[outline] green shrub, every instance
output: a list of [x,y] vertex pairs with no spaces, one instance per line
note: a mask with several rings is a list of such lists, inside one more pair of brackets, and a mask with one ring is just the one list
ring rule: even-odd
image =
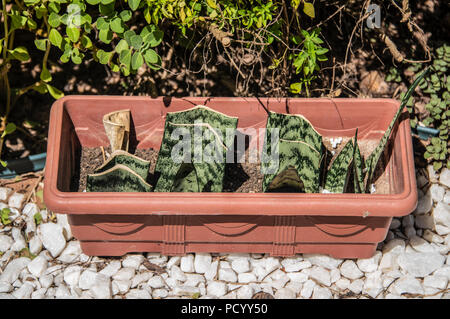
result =
[[[309,95],[308,89],[320,68],[319,63],[326,60],[327,49],[322,47],[323,41],[320,37],[320,28],[308,31],[299,25],[316,17],[313,3],[303,0],[279,1],[245,0],[129,0],[125,1],[115,0],[2,0],[2,14],[5,19],[0,33],[1,71],[1,85],[5,92],[2,98],[6,105],[1,111],[0,140],[0,150],[6,135],[12,133],[14,126],[8,124],[8,116],[20,96],[31,90],[44,94],[49,93],[56,99],[63,96],[63,92],[52,84],[51,70],[48,66],[50,56],[57,56],[60,63],[80,64],[86,59],[92,59],[125,76],[136,73],[142,66],[156,71],[162,66],[158,48],[163,41],[171,44],[174,29],[179,44],[186,44],[193,34],[203,35],[211,33],[224,48],[240,45],[248,49],[256,45],[273,58],[269,70],[291,75],[290,68],[296,76],[287,76],[292,84],[283,89],[299,94],[304,92]],[[8,76],[11,68],[18,68],[18,63],[12,63],[15,59],[21,63],[30,61],[30,51],[41,50],[41,61],[32,61],[41,65],[40,77],[34,83],[22,88],[10,88]],[[18,30],[34,34],[34,48],[29,44],[15,46],[14,35]],[[231,59],[226,50],[226,56]]]
[[[430,144],[426,146],[426,150],[424,156],[433,166],[436,171],[440,170],[444,166],[450,168],[448,135],[450,126],[450,78],[448,74],[450,62],[450,46],[444,45],[435,50],[434,58],[430,72],[418,83],[423,95],[430,100],[425,106],[426,113],[424,115],[416,114],[414,108],[414,100],[411,96],[407,104],[407,108],[411,116],[411,125],[413,129],[420,125],[435,128],[439,130],[439,136],[432,138]],[[392,81],[398,82],[400,76],[395,69],[391,69],[385,80]],[[421,64],[416,64],[409,67],[409,71],[418,74],[423,68]],[[401,100],[404,94],[400,94]]]

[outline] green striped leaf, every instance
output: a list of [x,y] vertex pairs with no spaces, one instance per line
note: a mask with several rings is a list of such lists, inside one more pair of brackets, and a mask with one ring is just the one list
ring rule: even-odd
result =
[[375,169],[382,154],[389,140],[390,135],[395,125],[410,97],[419,83],[429,71],[430,69],[429,67],[420,74],[409,88],[402,101],[399,108],[395,114],[392,120],[376,148],[370,155],[365,162],[365,165],[367,169],[367,176],[365,188],[367,193],[369,190],[370,184],[374,182],[372,180],[374,176]]
[[[270,112],[268,117],[261,165],[264,176],[263,183],[263,192],[278,190],[288,187],[296,190],[302,192],[314,193],[319,191],[320,181],[320,169],[322,157],[322,136],[316,131],[308,120],[301,115],[293,114],[285,114]],[[278,129],[279,133],[277,137],[272,136],[277,132],[273,129]]]
[[[234,136],[226,133],[229,128],[236,130],[238,118],[227,116],[203,106],[197,106],[185,111],[167,113],[163,137],[154,173],[159,176],[154,192],[195,191],[205,192],[203,191],[221,192],[223,188],[223,183],[227,150],[233,146]],[[206,161],[205,155],[218,155],[211,161]],[[178,152],[181,141],[187,147],[182,149],[185,153]],[[173,159],[172,152],[181,155],[178,161]],[[176,136],[176,132],[182,132],[183,136]]]

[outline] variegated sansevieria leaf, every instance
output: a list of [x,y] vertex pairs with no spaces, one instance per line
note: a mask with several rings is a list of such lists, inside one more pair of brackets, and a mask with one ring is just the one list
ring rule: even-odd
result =
[[125,151],[119,150],[114,151],[106,162],[98,168],[96,169],[95,173],[100,173],[105,171],[113,167],[118,164],[121,164],[126,166],[132,170],[146,181],[149,173],[150,162],[142,159]]
[[302,116],[297,114],[285,114],[270,112],[268,117],[262,159],[263,187],[264,192],[280,189],[287,187],[302,192],[314,193],[319,191],[320,180],[320,168],[322,156],[322,137],[314,128],[308,120]]
[[152,190],[152,186],[147,183],[143,178],[128,167],[122,164],[118,164],[110,168],[99,173],[91,174],[87,174],[87,182],[86,191],[89,192],[149,192]]
[[367,169],[367,176],[365,188],[366,192],[368,192],[373,179],[376,167],[381,156],[389,140],[390,135],[393,129],[395,124],[400,116],[411,95],[419,83],[429,71],[430,69],[429,67],[422,72],[412,84],[409,88],[402,101],[399,108],[395,114],[392,120],[376,148],[365,161],[365,165]]
[[[353,140],[349,140],[333,161],[329,170],[327,173],[325,185],[325,189],[333,193],[344,193],[348,191],[349,183],[352,175],[359,170],[355,167],[358,166],[355,159],[358,155],[360,161],[361,157],[357,141],[357,129]],[[353,181],[358,180],[354,174],[353,176]]]
[[[205,106],[200,105],[185,111],[167,113],[163,137],[156,165],[155,172],[159,177],[155,189],[158,192],[189,191],[202,191],[222,192],[223,183],[227,150],[232,147],[234,141],[234,132],[237,126],[238,119],[215,111]],[[231,130],[233,134],[227,134],[227,129]],[[184,165],[189,163],[193,165]]]
[[365,168],[364,159],[361,154],[359,147],[357,143],[357,135],[355,135],[355,150],[353,162],[353,169],[354,179],[353,177],[354,185],[354,192],[357,193],[364,193],[365,190],[364,185],[364,170]]

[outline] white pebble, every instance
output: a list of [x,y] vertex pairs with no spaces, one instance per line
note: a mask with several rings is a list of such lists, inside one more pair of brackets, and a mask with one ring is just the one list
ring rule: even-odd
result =
[[265,268],[267,272],[268,273],[269,273],[280,267],[280,262],[278,258],[270,257],[269,257],[265,259]]
[[48,262],[45,258],[41,256],[37,256],[37,257],[33,259],[30,263],[28,263],[27,267],[31,274],[32,274],[37,277],[39,277],[46,271],[48,266]]
[[121,262],[117,260],[113,260],[104,268],[98,273],[111,277],[117,273],[121,267]]
[[180,267],[183,272],[191,272],[189,273],[195,272],[194,263],[194,256],[191,254],[189,254],[182,257],[180,263]]
[[150,272],[144,272],[139,274],[138,274],[133,277],[132,280],[131,284],[131,288],[135,288],[141,284],[141,283],[146,282],[154,275]]
[[25,199],[25,194],[18,193],[16,192],[9,197],[8,204],[9,207],[14,208],[20,209],[22,206],[23,202]]
[[240,257],[242,258],[237,258],[233,260],[232,259],[231,265],[232,269],[237,273],[244,273],[250,271],[250,266],[249,259],[245,257]]
[[135,274],[135,269],[133,268],[128,267],[126,268],[122,268],[116,273],[112,276],[113,279],[118,280],[124,280],[122,281],[130,280]]
[[337,259],[326,255],[316,254],[303,254],[303,258],[308,261],[313,265],[319,266],[330,270],[338,267],[343,261],[342,259]]
[[12,291],[13,290],[13,286],[9,283],[0,281],[0,293],[7,293]]
[[302,287],[301,293],[300,293],[303,298],[310,298],[313,292],[313,290],[316,285],[314,281],[310,280],[307,280],[303,285],[303,289]]
[[166,298],[168,295],[168,291],[165,289],[155,289],[154,291],[153,289],[152,296],[154,298]]
[[49,274],[45,274],[47,275],[42,275],[39,279],[39,281],[42,287],[45,288],[49,288],[53,283],[53,275]]
[[359,279],[352,281],[349,286],[348,289],[355,294],[360,294],[362,290],[364,285],[364,281],[362,279]]
[[30,299],[33,291],[33,286],[29,283],[24,283],[21,287],[13,292],[12,291],[12,296],[13,296],[18,299]]
[[440,184],[444,185],[449,188],[450,188],[450,170],[447,168],[445,168],[441,171],[439,180]]
[[311,269],[310,276],[313,279],[326,286],[330,286],[331,285],[331,281],[330,272],[325,269],[321,267],[316,266]]
[[349,288],[350,284],[350,280],[346,278],[341,277],[340,279],[335,282],[336,287],[337,287],[342,290],[345,290]]
[[315,286],[313,290],[313,293],[312,298],[315,299],[330,299],[332,298],[332,294],[330,290],[324,287]]
[[66,241],[63,232],[63,228],[59,225],[51,223],[40,224],[37,230],[37,233],[42,242],[44,247],[49,251],[55,259],[64,249],[66,245]]
[[198,253],[196,254],[195,255],[194,264],[194,268],[196,273],[203,274],[207,272],[209,268],[210,266],[211,268],[212,259],[211,255],[208,253]]
[[4,252],[10,249],[14,242],[12,238],[11,237],[6,235],[0,234],[0,252]]
[[308,280],[309,276],[306,274],[302,272],[290,272],[292,273],[287,273],[287,275],[289,278],[291,282],[297,282],[302,283]]
[[208,280],[213,280],[217,274],[219,262],[217,260],[213,262],[212,261],[211,265],[206,271],[204,275],[207,281]]
[[18,279],[21,272],[30,262],[30,259],[25,257],[19,257],[9,262],[6,267],[3,271],[0,276],[0,281],[11,283],[15,282]]
[[288,258],[284,259],[281,263],[284,268],[286,272],[297,272],[303,269],[304,269],[308,268],[312,266],[310,262],[308,261],[303,261],[301,257],[300,258],[296,257],[298,258]]
[[149,292],[145,290],[141,289],[132,289],[125,295],[126,299],[150,299],[152,298]]
[[122,262],[122,266],[125,268],[134,268],[136,271],[145,259],[143,255],[128,255]]
[[296,297],[295,292],[288,288],[281,288],[277,290],[274,297],[276,298],[274,299],[295,299]]
[[157,288],[161,288],[165,287],[165,285],[164,280],[160,277],[162,276],[154,276],[148,280],[147,284],[151,287],[157,289]]
[[219,269],[218,275],[218,279],[221,280],[231,282],[237,282],[237,276],[235,272],[232,269],[226,268],[222,269]]
[[[113,292],[114,291],[117,291],[117,293],[123,294],[127,293],[130,289],[131,285],[131,281],[129,280],[113,280],[111,283]],[[113,294],[115,294],[114,292]]]
[[220,297],[224,296],[227,292],[227,286],[225,283],[216,281],[212,281],[208,283],[206,288],[207,290],[207,294],[213,296],[217,298]]
[[63,284],[62,284],[58,286],[55,292],[55,298],[62,299],[67,299],[72,297],[72,296],[68,288]]
[[170,258],[167,263],[166,266],[167,269],[170,269],[174,266],[179,266],[180,264],[181,257],[179,256],[174,256]]
[[377,250],[374,255],[370,258],[362,259],[358,259],[357,261],[357,265],[360,270],[366,273],[375,272],[378,268],[379,263],[382,257],[382,252]]
[[205,276],[203,276],[199,274],[185,274],[186,276],[186,280],[184,283],[184,285],[189,286],[196,287],[200,285],[200,283],[204,283],[206,281],[204,277]]
[[65,263],[72,263],[76,261],[78,259],[82,252],[81,248],[80,243],[79,241],[70,241],[61,253],[57,259],[59,261]]
[[347,260],[343,262],[343,263],[340,267],[340,271],[343,276],[349,279],[354,280],[360,278],[364,275],[359,269],[356,264],[353,260]]
[[68,222],[68,215],[66,214],[56,214],[57,224],[61,226],[63,230],[63,234],[64,238],[68,241],[72,239],[73,237],[70,226]]
[[410,274],[416,277],[423,277],[428,275],[438,269],[443,265],[445,261],[445,257],[437,253],[406,253],[400,254],[397,260],[399,265],[405,272]]
[[112,297],[111,283],[110,278],[104,275],[98,274],[94,283],[90,288],[89,291],[94,298],[99,299],[111,299]]
[[376,298],[378,295],[383,289],[382,273],[380,269],[376,271],[371,273],[366,273],[366,278],[364,282],[363,292],[367,294],[373,298]]
[[0,187],[0,201],[5,201],[7,200],[9,195],[12,193],[12,189],[10,188],[4,187]]
[[407,275],[403,277],[398,279],[393,285],[393,287],[396,293],[400,295],[404,293],[419,294],[423,294],[424,292],[423,288],[419,280],[408,274]]
[[448,279],[446,276],[436,275],[429,275],[431,276],[426,276],[424,279],[423,284],[425,287],[436,288],[441,290],[446,288],[448,284]]
[[254,291],[252,287],[248,285],[245,285],[241,287],[236,291],[237,297],[239,299],[251,299],[254,293]]
[[256,282],[257,280],[256,275],[250,272],[248,273],[239,273],[238,276],[238,281],[239,283],[243,283]]
[[175,279],[183,282],[187,280],[187,278],[184,272],[177,266],[173,266],[170,270],[170,277],[172,277]]

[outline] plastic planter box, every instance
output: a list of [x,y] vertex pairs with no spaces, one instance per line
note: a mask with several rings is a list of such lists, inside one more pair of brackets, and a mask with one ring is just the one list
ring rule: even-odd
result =
[[[112,111],[127,108],[131,110],[139,148],[160,148],[166,113],[190,108],[195,104],[205,104],[205,98],[170,99],[143,97],[102,96],[68,96],[55,102],[51,110],[45,175],[44,198],[47,207],[54,212],[67,214],[73,234],[80,241],[83,252],[88,255],[115,256],[131,252],[160,252],[167,255],[177,255],[192,252],[239,252],[268,253],[275,256],[288,256],[298,253],[319,253],[341,258],[367,258],[372,256],[379,242],[385,239],[392,217],[407,215],[416,208],[417,194],[409,120],[405,111],[391,137],[388,162],[385,172],[389,179],[389,194],[230,193],[83,193],[69,190],[71,178],[78,168],[81,146],[91,147],[108,146],[108,141],[102,123],[102,116]],[[208,98],[207,106],[228,115],[239,117],[238,128],[265,128],[268,111],[304,114],[322,135],[331,137],[342,136],[352,137],[357,126],[359,130],[358,140],[371,139],[379,140],[387,127],[399,105],[398,101],[387,99],[282,99],[230,98]]]

